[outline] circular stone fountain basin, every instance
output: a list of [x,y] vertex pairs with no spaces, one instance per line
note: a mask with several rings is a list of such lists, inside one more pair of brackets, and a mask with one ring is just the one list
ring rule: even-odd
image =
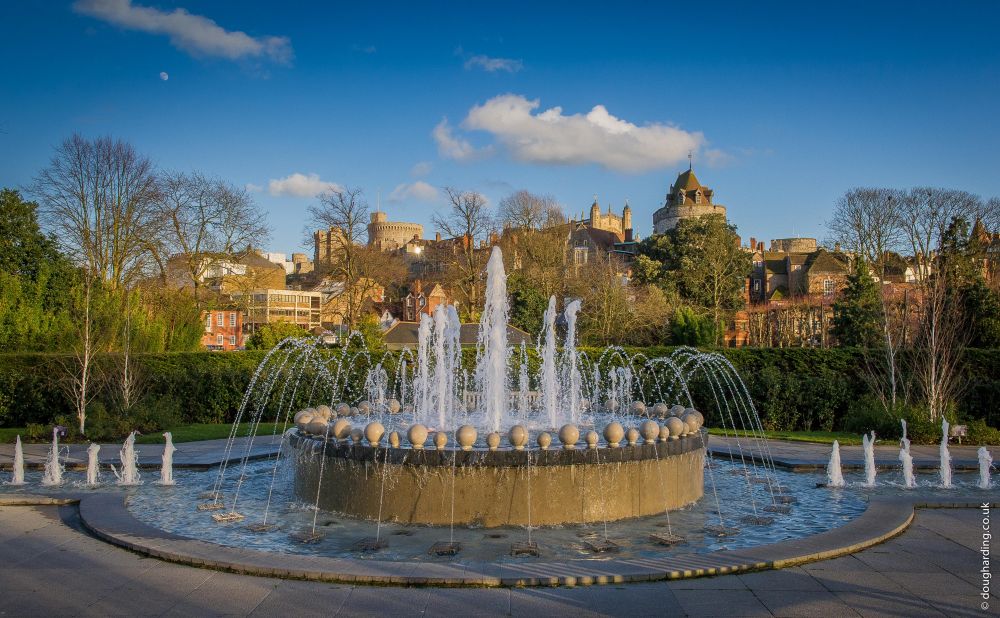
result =
[[505,450],[476,449],[467,451],[380,447],[324,439],[292,430],[288,441],[294,457],[294,492],[303,502],[318,503],[319,508],[361,518],[409,524],[497,526],[518,525],[544,526],[611,521],[646,516],[680,508],[696,501],[703,495],[706,431],[675,440],[629,446],[567,449]]

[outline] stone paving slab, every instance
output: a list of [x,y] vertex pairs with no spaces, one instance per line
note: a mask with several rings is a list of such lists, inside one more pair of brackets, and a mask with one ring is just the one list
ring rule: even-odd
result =
[[[795,471],[808,471],[826,468],[833,447],[826,444],[781,440],[766,440],[766,446],[741,437],[739,442],[744,460],[760,463],[763,459],[762,453],[768,453],[776,466]],[[940,470],[939,445],[911,445],[910,450],[915,470],[925,472]],[[953,470],[971,471],[978,470],[978,446],[950,444],[949,451],[952,457]],[[741,452],[734,437],[719,436],[713,434],[707,448],[713,457],[735,460],[740,460]],[[874,451],[876,468],[880,470],[899,470],[900,466],[898,443],[888,444],[876,444]],[[864,447],[840,445],[841,467],[846,470],[864,469]],[[989,447],[1000,458],[1000,447]]]
[[[853,555],[776,571],[623,585],[517,588],[382,587],[243,576],[157,561],[107,544],[85,533],[77,506],[0,507],[0,541],[25,535],[35,548],[29,555],[5,542],[0,542],[0,615],[33,616],[370,616],[393,615],[514,616],[687,616],[973,616],[996,615],[979,610],[980,597],[948,589],[949,581],[931,577],[914,592],[889,578],[900,571],[872,569],[862,559],[873,553],[890,554],[913,562],[921,545],[935,546],[942,540],[964,547],[967,535],[981,536],[979,509],[919,509],[912,525],[900,536]],[[954,568],[978,569],[978,557],[970,551],[967,562]],[[7,568],[16,559],[33,566]],[[938,567],[928,575],[948,573]]]
[[[132,551],[171,562],[235,573],[261,576],[350,583],[456,586],[500,586],[504,587],[588,585],[668,580],[785,568],[853,553],[883,542],[903,532],[913,520],[915,507],[953,505],[980,506],[949,501],[913,501],[902,498],[874,498],[862,515],[842,526],[814,536],[738,550],[664,556],[660,558],[634,558],[604,561],[570,560],[559,562],[488,563],[463,565],[414,563],[371,560],[360,561],[328,557],[287,555],[217,545],[169,533],[139,521],[127,509],[124,495],[105,493],[89,493],[65,498],[79,500],[79,514],[82,524],[99,538]],[[879,561],[879,552],[866,553],[866,559]],[[29,497],[19,495],[16,502],[23,505]]]
[[[226,453],[227,439],[222,439],[177,443],[173,455],[173,467],[178,468],[208,469],[225,462],[241,461],[244,456],[250,461],[269,457],[279,451],[282,437],[269,434],[254,437],[251,445],[250,438],[244,437],[234,439],[230,451]],[[61,445],[60,461],[70,470],[85,470],[88,462],[87,444],[74,443]],[[137,444],[136,448],[139,468],[157,469],[161,466],[164,444]],[[22,444],[26,469],[40,469],[44,467],[50,448],[49,443]],[[121,444],[102,444],[98,459],[101,465],[120,465],[120,454]],[[15,444],[0,444],[0,469],[12,470]]]

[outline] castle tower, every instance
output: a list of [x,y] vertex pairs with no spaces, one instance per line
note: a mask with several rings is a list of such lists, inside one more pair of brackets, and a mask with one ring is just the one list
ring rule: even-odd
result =
[[627,231],[632,229],[632,212],[627,200],[626,201],[623,211],[623,228]]
[[726,207],[713,203],[713,190],[701,184],[693,172],[693,168],[689,166],[689,169],[680,174],[671,186],[665,198],[664,205],[653,214],[654,233],[663,233],[675,227],[680,220],[717,214],[726,215]]
[[599,222],[600,218],[600,210],[596,195],[595,195],[593,204],[592,204],[590,212],[590,217],[591,225],[597,226]]

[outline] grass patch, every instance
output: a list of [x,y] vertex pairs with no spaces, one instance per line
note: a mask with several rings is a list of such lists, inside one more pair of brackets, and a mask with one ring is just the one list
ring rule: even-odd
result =
[[[763,431],[764,435],[769,439],[826,444],[832,444],[835,439],[842,445],[861,445],[861,435],[845,432],[807,431]],[[718,428],[709,428],[710,435],[733,436],[733,431],[725,432]],[[740,431],[740,437],[754,437],[748,432]]]
[[[140,444],[159,444],[164,442],[163,431],[171,431],[174,443],[228,438],[233,426],[229,424],[218,424],[201,423],[182,425],[159,431],[137,436],[136,442]],[[27,436],[27,428],[0,428],[0,443],[14,443],[17,435],[21,435],[23,442],[48,442],[52,438],[48,435],[43,439],[29,440]],[[275,423],[261,423],[256,434],[260,436],[271,435],[275,430]],[[241,437],[249,434],[250,423],[240,423],[236,436]],[[122,436],[116,440],[97,440],[101,442],[112,442],[123,441],[126,436]],[[281,424],[277,424],[277,431],[281,432]],[[87,440],[74,440],[78,442]]]

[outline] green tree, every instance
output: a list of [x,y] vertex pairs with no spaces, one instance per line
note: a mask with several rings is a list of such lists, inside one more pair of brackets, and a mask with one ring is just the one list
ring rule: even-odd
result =
[[712,345],[716,341],[718,328],[709,316],[699,315],[689,307],[680,307],[675,312],[671,321],[670,328],[672,342],[677,345],[702,346]]
[[842,346],[875,347],[882,343],[882,308],[879,287],[870,274],[868,266],[864,259],[858,258],[855,263],[853,272],[848,276],[848,284],[842,296],[833,306],[834,314],[832,332]]
[[[676,227],[663,234],[650,237],[641,243],[634,273],[638,282],[658,285],[669,295],[675,290],[683,301],[710,314],[714,324],[723,323],[731,314],[745,306],[746,280],[751,271],[751,257],[740,246],[735,226],[729,225],[723,215],[711,215],[679,221]],[[721,335],[721,331],[716,331],[716,342]]]
[[286,322],[273,322],[263,325],[255,330],[246,341],[246,348],[250,350],[270,350],[286,338],[306,338],[311,336],[309,332],[298,326],[292,323]]
[[543,315],[547,307],[548,299],[540,289],[534,285],[532,281],[519,272],[514,272],[508,278],[508,288],[510,299],[510,320],[511,324],[529,333],[538,333],[542,330]]

